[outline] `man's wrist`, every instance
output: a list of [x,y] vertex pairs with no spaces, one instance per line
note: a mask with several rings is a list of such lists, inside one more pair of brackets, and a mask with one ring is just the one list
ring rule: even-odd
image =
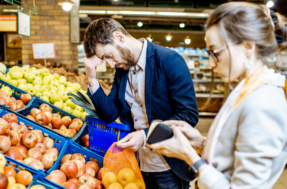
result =
[[96,78],[89,78],[88,80],[90,88],[91,87],[93,87],[97,85],[98,81]]

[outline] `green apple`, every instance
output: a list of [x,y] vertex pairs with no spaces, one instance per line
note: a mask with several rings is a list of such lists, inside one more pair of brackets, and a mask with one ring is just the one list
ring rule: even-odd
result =
[[7,82],[16,87],[18,87],[19,83],[17,80],[15,80],[11,79],[11,80],[8,81],[10,82]]
[[37,71],[37,68],[33,67],[31,67],[30,70],[33,71]]
[[58,87],[60,85],[58,81],[54,80],[52,80],[54,81],[50,83],[56,87]]
[[73,109],[77,108],[76,107],[76,103],[75,105],[71,100],[72,99],[68,99],[66,102],[67,105]]
[[59,85],[57,89],[59,90],[57,91],[65,91],[65,86],[63,85]]
[[24,83],[22,84],[26,84],[27,83],[25,79],[18,79],[19,84]]
[[24,74],[29,72],[29,68],[21,68],[20,71]]
[[72,107],[66,106],[63,108],[63,110],[69,112],[67,113],[72,113],[73,110],[70,108]]
[[23,78],[23,73],[20,71],[14,71],[11,75],[12,78],[17,80]]
[[79,91],[78,87],[73,85],[72,88],[75,92]]
[[36,76],[36,74],[32,72],[27,72],[29,73],[25,73],[24,76],[25,80],[29,83],[32,83],[33,81]]
[[0,78],[4,75],[2,74],[4,73],[0,72]]
[[42,87],[43,91],[49,91],[50,90],[48,86],[47,85],[43,85]]
[[43,79],[43,80],[47,80],[51,81],[52,80],[50,76],[49,74],[49,76],[45,76]]
[[53,94],[52,96],[51,94],[50,101],[50,102],[54,104],[56,102],[61,100],[61,98],[59,94]]
[[42,81],[40,77],[35,77],[32,83],[34,86],[37,85],[42,85]]
[[55,94],[57,94],[57,90],[56,89],[54,90],[50,90],[51,96]]
[[65,86],[67,87],[65,88],[70,87],[73,85],[71,82],[66,82]]
[[48,76],[50,75],[48,74],[50,74],[48,69],[46,68],[42,68],[44,69],[40,69],[40,73],[43,77]]
[[34,86],[35,94],[38,93],[42,93],[43,90],[41,85],[36,85]]
[[5,93],[9,94],[9,96],[12,96],[12,91],[9,87],[5,86],[6,87],[2,87],[0,90],[0,92],[7,92]]
[[81,117],[82,116],[82,112],[78,110],[76,110],[76,109],[72,111],[72,114],[78,117]]
[[50,103],[49,97],[45,96],[41,96],[40,99],[41,99],[49,103]]
[[40,73],[37,69],[37,71],[32,71],[35,73],[36,77],[41,77]]
[[76,110],[81,111],[79,112],[84,112],[85,110],[81,107],[77,105],[75,109]]
[[45,96],[46,96],[50,98],[51,96],[51,92],[49,91],[45,91],[42,93],[44,97]]
[[4,75],[0,78],[4,81],[7,82],[12,79],[10,75]]
[[60,76],[59,79],[59,83],[61,84],[65,84],[67,80],[66,77],[62,76]]
[[50,80],[43,80],[42,83],[43,85],[47,85],[47,87],[50,83]]
[[27,83],[26,85],[28,89],[33,89],[34,87],[31,83]]
[[72,89],[74,88],[69,87],[68,86],[65,90],[71,93],[72,93],[76,92]]
[[27,84],[21,83],[18,85],[18,88],[24,91],[27,91],[28,89],[26,85]]
[[53,74],[54,78],[54,79],[59,80],[59,76],[60,78],[59,74],[55,73]]
[[54,85],[49,85],[50,92],[51,91],[57,91],[57,87],[53,86]]
[[34,95],[34,88],[28,88],[27,92]]
[[39,92],[35,94],[35,96],[42,97],[43,96],[41,92],[40,94]]
[[81,119],[85,120],[87,115],[90,115],[86,112],[83,112],[81,118]]
[[76,88],[76,92],[77,91],[81,90],[81,85],[78,83],[73,83],[74,88]]
[[8,73],[11,77],[12,75],[15,71],[20,71],[20,67],[16,66],[14,66],[10,68]]
[[56,102],[55,104],[54,102],[54,106],[59,107],[57,108],[63,109],[63,104],[60,102]]
[[69,98],[68,94],[67,96],[67,91],[58,91],[58,93],[61,97],[61,100],[64,102],[66,102]]
[[48,77],[49,77],[51,81],[52,79],[53,81],[54,77],[51,73]]

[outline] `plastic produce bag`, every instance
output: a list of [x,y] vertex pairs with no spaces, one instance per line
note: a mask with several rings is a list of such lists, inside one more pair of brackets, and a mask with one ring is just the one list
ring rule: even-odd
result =
[[113,188],[122,188],[118,185],[121,185],[123,189],[136,188],[138,188],[134,185],[137,185],[139,189],[146,189],[145,184],[139,167],[134,153],[132,150],[124,149],[120,148],[116,146],[116,143],[113,143],[107,152],[104,158],[104,162],[102,175],[103,177],[102,181],[106,189]]

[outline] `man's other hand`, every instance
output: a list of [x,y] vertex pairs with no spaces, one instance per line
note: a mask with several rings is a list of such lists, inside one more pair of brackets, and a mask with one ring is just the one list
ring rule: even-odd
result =
[[144,137],[142,131],[136,131],[129,134],[118,142],[117,143],[116,145],[121,148],[126,148],[134,151],[138,151],[139,148],[143,146],[144,141]]

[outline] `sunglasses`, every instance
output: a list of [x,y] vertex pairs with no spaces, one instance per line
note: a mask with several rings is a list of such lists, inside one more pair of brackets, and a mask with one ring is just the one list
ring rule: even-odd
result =
[[[207,54],[208,52],[209,57],[212,56],[215,61],[218,62],[219,62],[219,60],[218,56],[220,55],[220,51],[224,50],[224,49],[228,47],[226,46],[223,47],[215,50],[210,50],[206,49]],[[235,42],[231,43],[233,44],[237,43]]]

